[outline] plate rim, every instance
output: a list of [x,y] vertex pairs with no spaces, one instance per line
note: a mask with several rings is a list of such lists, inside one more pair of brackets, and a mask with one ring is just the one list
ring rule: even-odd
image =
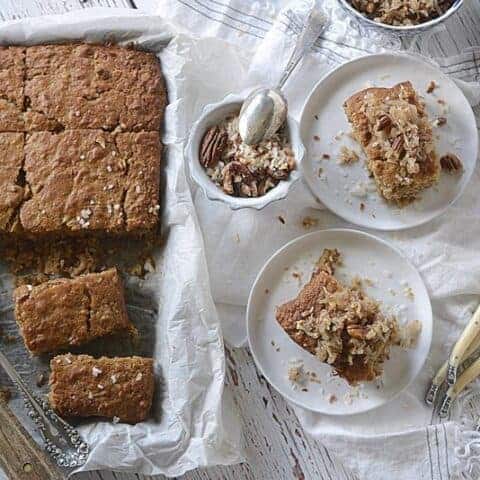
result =
[[[433,337],[433,313],[430,296],[428,290],[422,277],[417,269],[407,257],[397,247],[386,241],[370,233],[352,228],[326,228],[307,233],[291,240],[277,250],[267,259],[258,273],[251,287],[248,299],[246,311],[246,323],[247,339],[248,345],[256,366],[260,372],[271,386],[284,398],[293,404],[312,412],[319,413],[333,417],[344,417],[365,414],[383,406],[391,402],[410,387],[414,380],[418,377],[428,358],[431,348]],[[305,405],[305,404],[282,391],[271,379],[269,375],[262,366],[252,345],[252,299],[259,282],[270,264],[277,257],[281,255],[294,244],[303,241],[307,238],[322,234],[326,232],[333,233],[344,233],[363,236],[371,240],[379,242],[394,252],[402,258],[413,272],[417,275],[426,298],[428,310],[427,313],[428,317],[427,322],[429,326],[429,334],[425,351],[424,357],[418,364],[414,373],[408,382],[399,390],[384,402],[352,413],[338,412],[328,412],[322,409],[315,409]]]
[[305,171],[309,156],[309,152],[308,143],[305,141],[304,134],[306,119],[306,110],[311,101],[313,96],[324,82],[335,75],[341,70],[355,63],[361,63],[369,60],[373,58],[390,58],[401,57],[434,68],[437,72],[438,76],[451,83],[462,95],[469,107],[465,115],[469,116],[472,125],[476,125],[476,120],[472,108],[465,95],[452,78],[443,73],[437,66],[423,58],[404,52],[383,52],[365,55],[350,60],[339,65],[332,70],[326,73],[318,80],[309,93],[301,109],[299,124],[301,138],[305,148],[304,160],[300,166],[301,172],[307,186],[312,195],[317,199],[331,212],[335,215],[355,225],[362,227],[380,231],[400,231],[424,225],[441,216],[458,201],[471,181],[477,162],[479,154],[479,135],[474,136],[475,148],[476,153],[472,167],[464,184],[450,202],[443,207],[435,214],[405,225],[391,226],[379,226],[363,221],[364,216],[355,216],[352,212],[351,219],[337,212],[334,207],[335,201],[327,202],[318,196],[313,185],[313,180]]

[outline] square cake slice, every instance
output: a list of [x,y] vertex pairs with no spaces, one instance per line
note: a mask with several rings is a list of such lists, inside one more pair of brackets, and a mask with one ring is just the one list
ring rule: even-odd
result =
[[384,361],[388,358],[391,346],[399,342],[398,326],[394,317],[388,318],[383,315],[377,302],[366,295],[358,288],[345,286],[334,277],[334,269],[340,258],[339,251],[325,249],[316,266],[310,281],[303,287],[296,298],[278,307],[276,313],[277,321],[289,336],[299,345],[314,355],[321,361],[331,365],[339,375],[352,385],[362,382],[373,380],[382,373]]
[[74,44],[65,45],[43,45],[28,47],[26,51],[26,75],[25,94],[27,99],[26,122],[28,131],[57,131],[63,129],[94,129],[130,131],[159,131],[167,99],[163,77],[158,59],[153,53],[112,45]]
[[158,211],[161,144],[158,132],[112,133],[99,130],[67,130],[61,133],[47,132],[35,132],[27,137],[24,163],[25,179],[30,194],[21,207],[19,216],[22,232],[32,235],[67,234],[78,236],[84,233],[111,234],[142,234],[154,229],[158,221]]
[[421,191],[435,184],[439,179],[440,166],[434,145],[432,129],[423,103],[418,96],[411,83],[407,81],[390,88],[368,88],[357,93],[345,101],[344,108],[348,119],[352,127],[355,139],[362,145],[367,157],[367,166],[375,181],[379,191],[386,200],[402,204],[407,203],[415,199]]
[[50,391],[49,399],[52,407],[58,414],[64,417],[102,417],[133,424],[144,421],[149,414],[152,405],[154,390],[154,379],[153,360],[149,358],[136,357],[116,358],[108,358],[104,357],[97,359],[87,355],[73,355],[69,354],[55,357],[51,362]]
[[129,320],[126,309],[122,282],[115,268],[99,273],[95,273],[68,279],[56,279],[36,286],[24,285],[14,291],[16,321],[19,326],[26,346],[31,353],[36,354],[55,352],[72,347],[77,347],[98,338],[120,333],[135,334],[136,330]]

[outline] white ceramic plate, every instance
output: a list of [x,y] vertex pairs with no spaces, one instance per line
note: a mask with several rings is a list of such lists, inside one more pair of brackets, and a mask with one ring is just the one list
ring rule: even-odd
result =
[[[432,311],[427,291],[419,274],[409,262],[399,252],[383,241],[371,235],[353,230],[334,229],[314,232],[298,238],[283,247],[270,258],[260,272],[252,288],[247,308],[247,321],[248,339],[253,356],[264,377],[287,399],[309,410],[334,415],[344,415],[364,412],[383,405],[404,390],[417,375],[423,366],[430,348],[432,333]],[[382,303],[383,312],[395,312],[400,324],[408,320],[419,320],[422,324],[422,330],[415,347],[406,351],[394,346],[390,359],[386,361],[384,374],[381,379],[363,384],[359,387],[351,387],[342,379],[332,376],[332,369],[296,344],[277,323],[275,317],[275,307],[296,297],[301,287],[309,280],[314,264],[325,248],[337,248],[342,254],[343,266],[337,269],[337,278],[350,281],[355,275],[370,279],[375,285],[365,288],[367,293]],[[305,371],[314,372],[321,383],[309,382],[306,386],[307,392],[295,387],[287,378],[289,365],[292,360],[302,360]],[[413,298],[404,292],[409,287],[413,293]],[[294,275],[295,271],[301,273],[301,281]]]
[[[473,172],[478,154],[478,134],[472,109],[461,91],[454,82],[433,66],[411,56],[398,54],[381,54],[363,57],[344,64],[323,78],[314,88],[304,106],[301,121],[301,133],[307,153],[302,164],[304,176],[313,193],[332,211],[350,222],[367,227],[383,230],[396,230],[420,225],[439,215],[461,195]],[[439,184],[423,192],[419,200],[401,209],[386,203],[375,190],[364,165],[364,155],[359,145],[347,135],[350,130],[342,105],[346,99],[354,93],[370,86],[390,87],[400,82],[410,80],[419,93],[424,96],[428,112],[432,120],[439,116],[447,116],[447,124],[434,129],[434,134],[439,136],[436,142],[438,154],[455,153],[462,159],[464,170],[463,175],[451,175],[442,173]],[[360,153],[361,160],[349,166],[341,166],[336,161],[342,144]],[[431,94],[426,94],[426,88],[432,79],[440,86]],[[330,160],[320,159],[323,153],[331,155]],[[370,192],[363,198],[358,197],[365,192],[365,185]],[[444,100],[447,106],[439,104],[437,100]],[[322,170],[320,177],[318,172],[321,166]],[[361,202],[365,207],[360,209]]]

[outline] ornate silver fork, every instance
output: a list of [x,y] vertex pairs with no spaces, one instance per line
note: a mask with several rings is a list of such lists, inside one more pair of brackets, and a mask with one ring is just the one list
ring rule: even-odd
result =
[[82,439],[77,430],[70,425],[61,418],[52,410],[47,402],[38,396],[31,392],[6,357],[0,351],[0,365],[20,391],[22,395],[28,415],[32,419],[44,442],[46,452],[50,455],[56,464],[61,467],[70,468],[74,468],[83,465],[87,460],[90,450],[88,444]]

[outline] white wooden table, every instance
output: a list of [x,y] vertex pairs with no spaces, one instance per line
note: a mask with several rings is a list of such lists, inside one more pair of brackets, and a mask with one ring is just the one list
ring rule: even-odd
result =
[[[182,480],[290,480],[318,480],[354,480],[355,476],[339,467],[333,468],[334,461],[328,451],[321,445],[305,435],[296,416],[291,408],[269,385],[256,369],[250,352],[246,349],[227,349],[227,387],[232,393],[243,423],[243,429],[246,448],[247,463],[229,467],[217,467],[194,471],[182,476]],[[94,6],[154,9],[155,0],[0,0],[0,20],[18,19],[24,17],[60,13],[76,9],[89,8]],[[447,30],[433,44],[432,53],[436,55],[449,55],[461,52],[465,48],[480,44],[480,3],[476,0],[467,0],[467,4],[460,16],[456,16],[456,22],[447,24]],[[148,478],[140,475],[109,472],[96,472],[77,475],[76,480],[128,480]],[[333,466],[328,473],[325,469],[324,464]]]

